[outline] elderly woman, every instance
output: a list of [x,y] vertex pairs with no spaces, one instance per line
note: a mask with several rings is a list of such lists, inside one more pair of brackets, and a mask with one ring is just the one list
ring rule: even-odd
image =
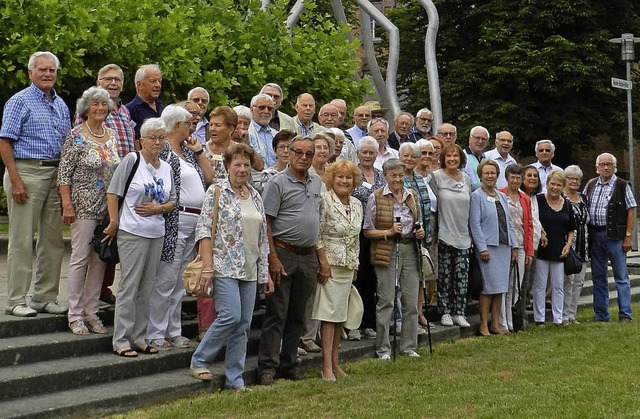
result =
[[426,179],[427,177],[432,171],[430,168],[434,153],[434,149],[433,144],[431,141],[424,139],[419,139],[415,144],[418,148],[420,153],[417,160],[416,166],[414,170],[417,173],[421,176]]
[[378,146],[377,153],[374,165],[377,169],[381,170],[384,162],[392,158],[398,158],[399,156],[398,152],[394,149],[387,146],[389,124],[384,118],[374,118],[368,122],[367,127],[368,135],[372,136],[377,142]]
[[[348,335],[349,340],[360,340],[362,336],[372,339],[376,337],[376,296],[377,280],[374,268],[371,263],[370,252],[370,241],[361,230],[359,241],[360,245],[359,264],[355,285],[363,302],[363,316],[361,324],[361,330],[351,330]],[[369,197],[373,192],[387,184],[382,172],[373,166],[376,158],[378,147],[377,141],[368,135],[358,141],[357,154],[360,162],[358,166],[361,173],[361,181],[351,194],[358,199],[365,209]]]
[[[491,332],[497,334],[509,333],[499,327],[499,321],[503,295],[507,292],[509,285],[510,262],[515,260],[517,256],[517,246],[506,195],[496,190],[496,183],[500,170],[496,161],[484,159],[478,166],[477,173],[481,183],[481,187],[472,193],[469,217],[470,230],[475,247],[475,252],[478,259],[483,282],[483,288],[480,297],[480,318],[479,335],[488,336]],[[487,327],[489,311],[491,311],[491,326]]]
[[[255,152],[249,145],[241,143],[232,144],[224,153],[224,164],[229,176],[207,190],[202,211],[197,222],[196,237],[199,243],[199,253],[203,262],[203,268],[199,281],[199,289],[204,292],[212,289],[216,299],[217,317],[207,331],[191,359],[191,374],[199,380],[212,380],[212,375],[206,364],[213,363],[219,351],[226,345],[224,365],[226,379],[225,388],[240,390],[244,389],[243,373],[246,356],[248,333],[253,313],[256,291],[256,281],[264,286],[264,290],[267,295],[273,292],[273,283],[269,276],[267,261],[269,248],[263,202],[259,194],[248,182]],[[220,189],[216,234],[212,237],[212,224],[215,190]]]
[[566,175],[562,170],[554,169],[547,175],[547,193],[537,195],[540,220],[543,229],[546,234],[547,242],[542,244],[538,251],[536,270],[533,286],[533,297],[534,319],[537,325],[544,325],[545,319],[545,292],[548,280],[551,280],[552,291],[551,295],[552,301],[552,319],[554,324],[558,325],[562,324],[564,297],[564,265],[563,260],[567,255],[572,244],[576,225],[570,204],[563,198],[562,193],[566,185]]
[[276,157],[276,164],[262,171],[262,179],[260,184],[259,191],[262,192],[267,182],[278,173],[284,170],[287,166],[289,162],[289,151],[288,147],[289,143],[297,134],[293,131],[282,129],[273,138],[272,144]]
[[460,169],[466,166],[466,156],[458,144],[451,144],[444,147],[440,156],[440,163],[441,169],[434,171],[431,177],[430,185],[438,200],[438,273],[437,288],[439,309],[442,314],[441,322],[442,326],[452,326],[456,324],[462,327],[471,327],[465,317],[471,240],[469,229],[469,210],[471,190],[471,182],[468,176]]
[[209,119],[209,140],[206,144],[205,149],[205,154],[213,170],[214,182],[219,182],[227,177],[227,173],[223,161],[223,156],[225,151],[232,143],[232,136],[235,131],[238,124],[238,118],[236,113],[229,106],[218,106],[211,111]]
[[359,236],[363,219],[363,211],[361,202],[351,195],[354,189],[360,182],[360,171],[354,163],[346,161],[338,161],[327,168],[327,191],[321,194],[320,231],[317,245],[319,258],[325,258],[331,269],[331,276],[325,281],[320,283],[316,289],[312,318],[321,321],[321,343],[323,358],[322,379],[328,381],[336,381],[335,375],[347,376],[339,365],[339,349],[342,325],[347,319],[348,302],[351,284],[355,279],[358,265],[359,245]]
[[383,166],[383,173],[388,185],[375,191],[368,199],[363,227],[365,236],[371,239],[371,258],[378,280],[377,292],[378,296],[376,319],[377,327],[376,354],[379,359],[386,360],[390,359],[391,346],[389,339],[389,326],[394,306],[396,280],[400,286],[403,324],[400,341],[400,354],[412,357],[419,357],[416,351],[418,318],[417,313],[417,295],[419,286],[418,265],[420,258],[416,244],[416,239],[423,240],[425,236],[422,226],[415,230],[414,225],[422,220],[421,210],[416,194],[404,187],[404,165],[397,159],[388,159]]
[[[516,242],[518,249],[517,259],[518,267],[519,279],[521,286],[521,292],[526,267],[530,266],[534,256],[533,241],[533,225],[531,207],[531,200],[528,195],[520,190],[524,173],[523,167],[517,164],[512,164],[505,169],[505,178],[507,182],[507,186],[499,191],[506,195]],[[502,305],[501,316],[501,325],[510,331],[514,330],[511,307],[518,299],[519,295],[513,287],[514,284],[510,281],[508,290]],[[524,310],[525,305],[523,304],[523,310],[520,314],[523,325],[525,313]]]
[[571,165],[564,169],[567,181],[564,191],[565,196],[571,204],[575,223],[574,237],[571,245],[578,254],[583,262],[582,269],[580,273],[569,275],[565,275],[564,285],[563,324],[580,324],[576,318],[576,314],[578,302],[586,273],[588,256],[588,224],[590,220],[587,202],[587,197],[579,191],[583,177],[583,173],[579,166],[575,165]]
[[158,350],[169,350],[173,347],[180,348],[188,348],[191,341],[182,335],[181,320],[181,304],[184,293],[182,282],[182,273],[192,259],[195,242],[195,228],[202,204],[206,186],[212,182],[212,169],[204,153],[203,146],[197,138],[190,136],[193,119],[192,114],[186,109],[177,105],[169,105],[164,110],[161,117],[167,128],[167,141],[159,158],[168,163],[172,169],[173,182],[176,192],[176,206],[165,218],[165,233],[161,260],[150,302],[150,314],[147,332],[147,342]]
[[[542,231],[542,227],[540,223],[538,204],[536,197],[542,190],[542,186],[540,182],[538,169],[533,165],[529,165],[524,167],[524,175],[522,184],[520,188],[525,194],[530,197],[531,203],[531,209],[533,228],[533,235],[534,257],[530,265],[526,266],[522,286],[522,291],[528,305],[531,301],[531,288],[533,283],[533,279],[535,275],[536,257],[538,249],[541,243],[546,243],[546,237]],[[525,324],[528,323],[526,315],[525,317]]]
[[69,326],[74,335],[87,335],[91,332],[101,334],[108,333],[97,315],[103,275],[106,266],[91,246],[94,229],[106,217],[106,194],[115,168],[120,160],[117,150],[117,142],[114,130],[104,127],[104,120],[114,106],[107,91],[100,87],[90,87],[77,102],[77,113],[85,121],[71,129],[64,142],[58,175],[58,184],[62,207],[63,223],[71,226],[72,245],[67,284]]
[[[238,105],[233,108],[238,117],[238,124],[232,135],[232,141],[239,143],[245,143],[251,146],[249,139],[248,130],[251,123],[252,117],[250,109],[243,105]],[[257,171],[262,171],[264,168],[264,161],[257,153],[254,157],[254,162],[252,168]]]
[[[417,144],[406,142],[399,146],[400,161],[404,164],[405,179],[404,184],[405,188],[412,189],[416,192],[421,206],[422,219],[421,224],[425,230],[425,237],[422,244],[426,247],[431,243],[431,225],[430,221],[431,205],[429,189],[423,177],[415,171],[420,155],[420,150]],[[424,302],[424,295],[421,288],[418,294],[418,318],[420,326],[427,326],[427,322],[422,310]],[[420,278],[422,288],[426,285],[423,282],[424,278]]]
[[[149,318],[150,299],[160,260],[165,233],[164,215],[170,213],[175,207],[176,194],[171,167],[159,158],[166,142],[166,126],[160,118],[149,118],[141,126],[141,152],[126,155],[113,175],[107,194],[109,225],[105,230],[106,240],[110,240],[117,234],[118,248],[120,257],[121,275],[116,301],[112,344],[115,354],[125,357],[138,357],[138,351],[147,354],[156,354],[158,350],[144,342]],[[127,180],[131,176],[130,186],[126,190]],[[118,200],[124,197],[120,211]]]
[[314,143],[315,151],[312,163],[312,167],[308,171],[319,175],[326,185],[327,177],[325,171],[329,160],[333,154],[335,147],[335,140],[325,132],[319,132],[311,135],[311,137]]
[[443,141],[440,137],[436,136],[430,136],[429,139],[433,146],[434,152],[428,164],[428,170],[433,171],[440,169],[440,155],[444,145]]

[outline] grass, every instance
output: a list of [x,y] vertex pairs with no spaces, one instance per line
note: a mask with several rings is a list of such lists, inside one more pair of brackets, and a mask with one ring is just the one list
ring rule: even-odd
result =
[[[0,236],[7,236],[8,234],[8,229],[9,225],[5,223],[0,223]],[[71,237],[70,228],[69,226],[62,224],[63,237]]]
[[[241,393],[223,392],[195,395],[190,398],[116,416],[120,418],[174,418],[317,417],[323,418],[352,417],[500,418],[505,417],[532,418],[547,417],[578,418],[603,417],[640,417],[640,406],[636,400],[640,391],[639,324],[587,323],[592,312],[584,310],[580,314],[581,325],[534,327],[529,332],[515,335],[468,339],[437,344],[431,356],[426,348],[420,347],[421,359],[400,358],[394,363],[370,359],[343,365],[350,376],[333,385],[319,380],[319,370],[308,371],[306,380],[300,382],[280,381],[271,388],[253,387],[253,392]],[[635,313],[640,312],[640,304],[634,304]]]

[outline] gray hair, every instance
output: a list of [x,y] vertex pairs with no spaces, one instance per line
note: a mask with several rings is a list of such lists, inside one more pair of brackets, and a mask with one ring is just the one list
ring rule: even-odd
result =
[[581,180],[583,177],[583,173],[581,169],[578,165],[570,165],[564,169],[565,174],[568,176],[574,175],[580,178]]
[[238,105],[233,108],[239,118],[242,117],[246,119],[251,120],[252,118],[251,112],[249,108],[243,105]]
[[330,128],[328,131],[333,133],[336,138],[339,136],[342,136],[343,140],[346,140],[346,137],[344,131],[339,128],[333,127],[334,128]]
[[543,143],[549,143],[551,148],[552,152],[555,152],[555,146],[551,140],[547,139],[542,139],[544,140],[537,141],[534,149],[537,153],[539,145]]
[[420,149],[424,146],[431,148],[431,151],[435,151],[435,147],[434,147],[432,142],[429,140],[424,139],[420,139],[415,143],[418,147]]
[[418,146],[414,143],[410,142],[405,142],[400,145],[400,146],[398,151],[400,156],[404,153],[406,149],[409,149],[411,152],[415,157],[419,157],[420,155],[420,150]]
[[334,99],[329,102],[330,104],[334,104],[334,102],[339,103],[343,106],[347,107],[346,101],[343,99],[337,98],[335,99]]
[[404,112],[400,112],[394,119],[394,124],[397,122],[400,117],[405,116],[409,117],[411,126],[415,125],[414,124],[414,118],[410,113],[406,112],[402,111]]
[[489,131],[484,127],[482,126],[474,126],[470,131],[470,135],[473,135],[473,132],[477,130],[481,130],[484,131],[487,137],[487,141],[490,137]]
[[195,87],[188,92],[187,99],[190,100],[191,100],[191,98],[192,94],[198,91],[202,91],[206,94],[207,100],[208,103],[210,100],[210,96],[208,91],[204,88],[199,86],[196,87]]
[[382,167],[383,169],[383,175],[386,175],[388,171],[393,170],[400,167],[404,169],[404,165],[399,159],[395,158],[391,158],[383,163]]
[[35,67],[36,60],[41,57],[52,59],[54,61],[56,72],[60,66],[60,62],[56,55],[55,55],[49,51],[37,51],[30,56],[28,63],[28,70],[34,71]]
[[383,122],[385,125],[387,132],[389,131],[389,124],[385,119],[381,118],[374,118],[370,120],[367,125],[367,132],[370,131],[370,128],[374,123]]
[[161,118],[149,118],[144,121],[140,129],[140,133],[141,137],[146,137],[150,131],[162,130],[166,133],[168,131],[164,122]]
[[161,118],[165,125],[167,133],[173,132],[175,129],[177,124],[189,121],[192,117],[192,114],[182,106],[171,104],[164,109],[161,115]]
[[419,118],[421,114],[426,113],[431,116],[433,115],[433,113],[430,109],[426,108],[421,108],[416,114],[416,118]]
[[275,83],[266,83],[261,89],[259,93],[262,94],[263,94],[265,89],[269,87],[274,88],[278,90],[282,99],[284,99],[284,96],[282,88],[277,84]]
[[145,78],[147,70],[154,70],[162,74],[160,68],[157,64],[146,64],[148,65],[143,65],[139,67],[135,74],[134,82],[137,84],[137,83]]
[[335,139],[331,138],[328,134],[327,132],[318,132],[311,135],[311,139],[314,143],[314,147],[317,140],[325,140],[327,143],[330,151],[332,154],[335,149]]
[[266,94],[262,93],[256,95],[251,99],[250,106],[252,107],[256,106],[257,101],[261,99],[267,99],[271,102],[273,106],[275,106],[275,102],[272,97]]
[[98,79],[100,79],[105,72],[112,70],[118,70],[120,73],[121,77],[124,83],[124,73],[121,67],[116,64],[107,64],[98,71]]
[[604,152],[606,153],[602,153],[596,157],[596,167],[597,167],[599,163],[600,157],[604,156],[608,156],[612,159],[613,163],[614,174],[615,173],[617,173],[617,158],[613,155],[610,153],[608,153]]
[[97,86],[93,86],[83,92],[82,96],[77,100],[76,105],[76,113],[86,120],[86,113],[90,105],[93,100],[102,100],[106,102],[110,112],[115,107],[114,102],[110,99],[108,91],[101,87]]
[[369,146],[373,148],[377,151],[379,147],[379,145],[376,139],[370,136],[364,136],[358,141],[357,148],[358,151],[361,151],[364,147]]

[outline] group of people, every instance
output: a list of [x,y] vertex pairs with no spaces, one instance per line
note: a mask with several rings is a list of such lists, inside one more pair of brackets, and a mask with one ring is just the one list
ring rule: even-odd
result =
[[[331,382],[346,374],[339,364],[339,347],[353,283],[364,303],[361,328],[347,331],[349,340],[375,339],[376,356],[383,361],[391,358],[390,332],[400,335],[399,354],[417,358],[418,335],[426,332],[425,304],[437,304],[443,326],[471,327],[465,316],[470,276],[480,278],[480,335],[503,334],[515,329],[511,306],[531,288],[535,322],[544,325],[547,282],[551,284],[552,321],[556,324],[576,323],[576,308],[589,256],[594,280],[594,320],[609,322],[607,260],[611,261],[618,292],[619,320],[631,322],[630,289],[624,254],[630,249],[636,203],[629,183],[615,176],[616,158],[605,152],[596,159],[597,178],[590,180],[581,192],[582,172],[575,164],[563,170],[551,164],[555,146],[549,139],[536,143],[537,163],[522,168],[510,154],[514,137],[506,130],[495,135],[496,148],[485,153],[490,132],[480,125],[471,129],[468,148],[458,146],[456,126],[444,123],[432,134],[432,113],[424,107],[414,117],[404,111],[394,118],[392,131],[377,101],[355,108],[353,128],[343,129],[348,105],[339,98],[321,106],[315,123],[315,100],[309,92],[297,96],[293,118],[279,110],[285,95],[276,83],[267,83],[247,106],[217,106],[207,115],[210,94],[202,87],[191,89],[186,100],[165,107],[159,99],[163,78],[158,65],[142,65],[135,74],[136,97],[124,106],[120,98],[125,73],[114,63],[99,70],[96,83],[77,100],[75,118],[54,90],[59,61],[51,52],[36,52],[28,62],[31,85],[13,96],[5,105],[0,136],[0,154],[6,167],[3,187],[9,196],[8,315],[31,317],[38,313],[67,314],[70,330],[76,335],[108,333],[98,316],[99,300],[115,303],[112,351],[123,358],[192,346],[181,330],[182,273],[197,253],[204,265],[198,280],[198,346],[191,359],[190,373],[199,380],[213,379],[209,366],[225,345],[226,388],[242,389],[248,334],[258,293],[266,298],[258,355],[259,383],[270,386],[276,378],[302,379],[298,358],[310,351],[323,353],[322,379]],[[91,246],[95,228],[103,224],[106,242],[117,241],[121,277],[115,297],[110,289],[115,277],[115,263],[104,263]],[[57,301],[63,245],[61,223],[70,225],[72,250],[69,265],[67,307]],[[563,260],[573,250],[584,264],[580,273],[564,275]],[[26,301],[32,275],[32,240],[37,229],[36,274],[31,300]],[[433,276],[421,271],[427,252],[435,265]]]

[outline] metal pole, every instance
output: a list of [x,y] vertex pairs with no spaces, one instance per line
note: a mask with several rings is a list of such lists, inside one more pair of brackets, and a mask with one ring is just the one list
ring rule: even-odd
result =
[[442,123],[443,119],[438,71],[436,57],[436,39],[439,27],[439,16],[436,8],[434,4],[431,0],[418,0],[427,12],[428,20],[428,25],[425,38],[425,57],[428,80],[430,100],[430,106],[433,116],[432,126],[434,131],[437,130]]
[[[633,135],[632,112],[632,89],[627,89],[627,102],[628,124],[629,171],[629,179],[634,190],[636,185],[635,180],[634,153]],[[635,218],[632,233],[632,250],[637,252],[638,248],[637,225],[637,221]],[[627,81],[631,82],[631,62],[626,60],[626,65]]]

